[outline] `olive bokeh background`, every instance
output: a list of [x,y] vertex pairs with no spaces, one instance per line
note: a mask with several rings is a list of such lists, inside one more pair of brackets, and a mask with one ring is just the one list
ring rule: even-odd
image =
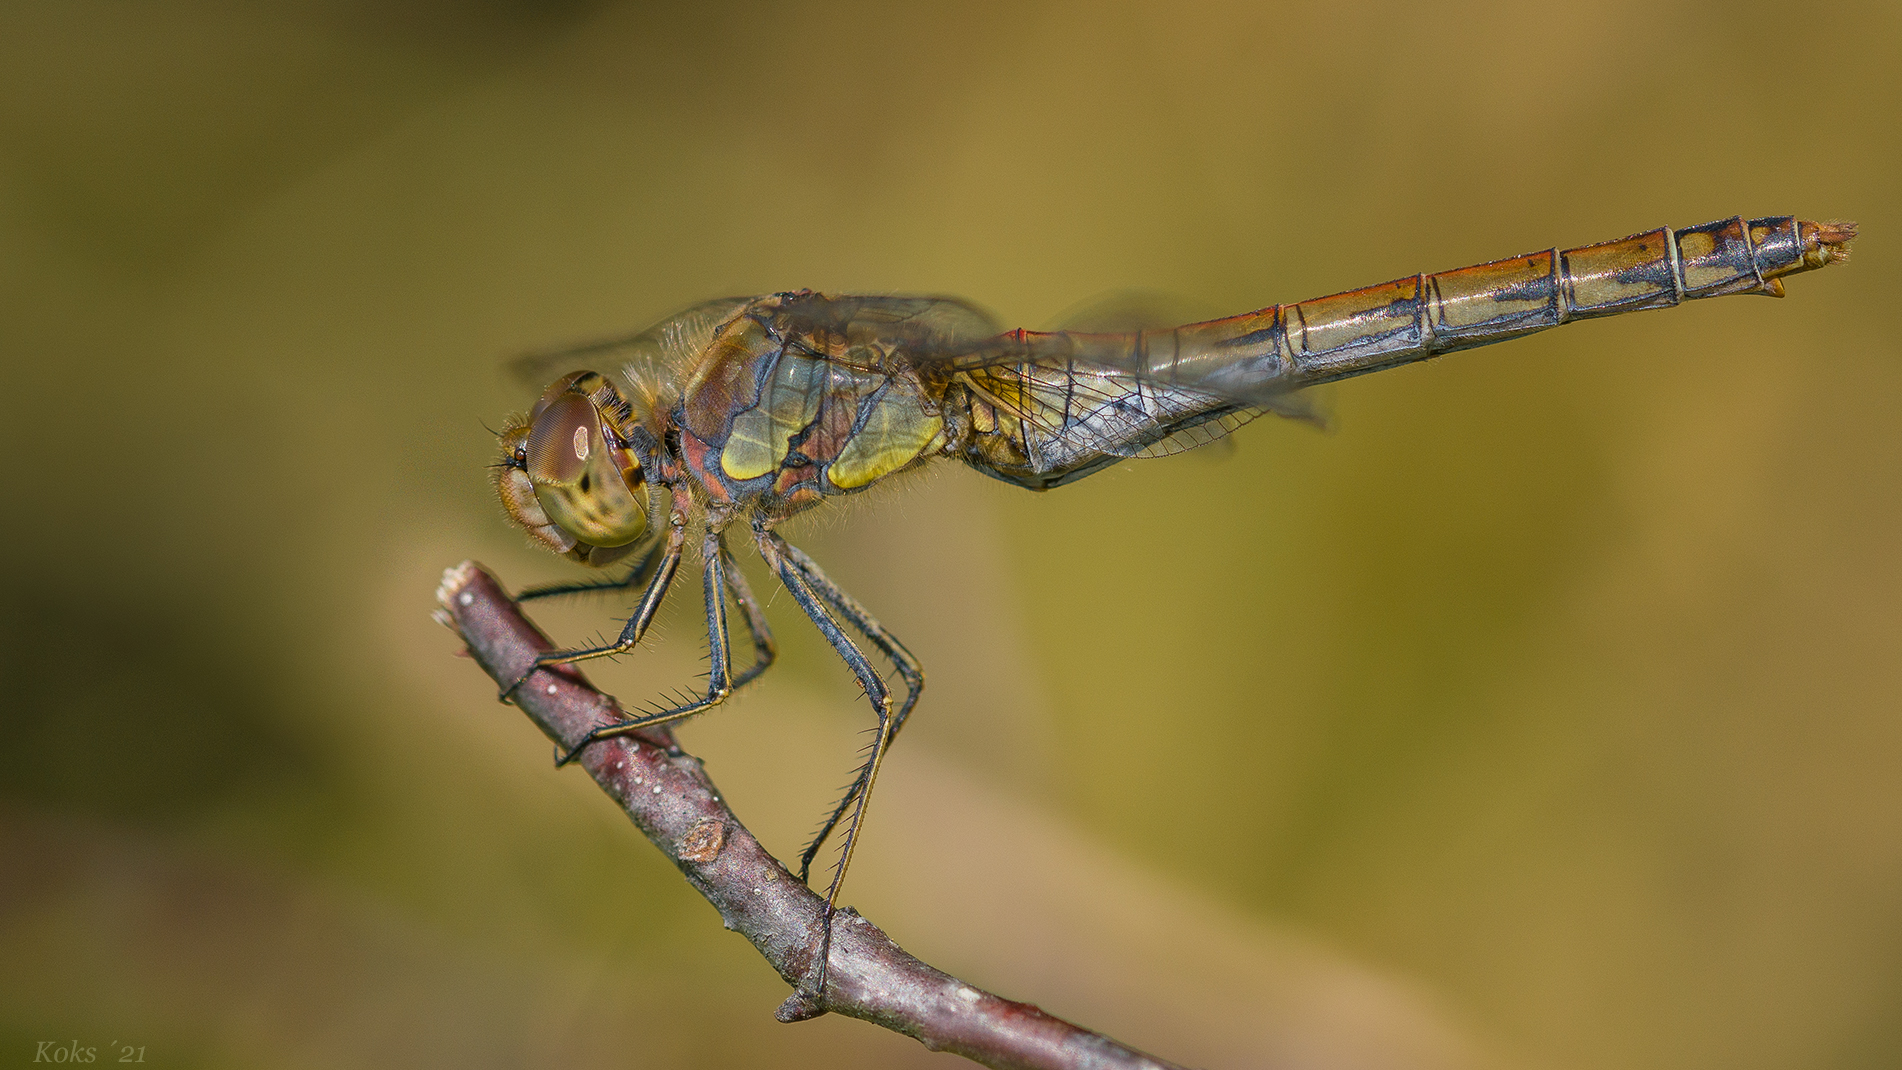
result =
[[[0,1061],[27,1061],[43,1039],[172,1067],[953,1066],[953,1059],[856,1021],[772,1022],[783,987],[577,771],[551,771],[548,746],[427,619],[440,570],[473,555],[516,586],[573,574],[507,528],[486,484],[494,423],[533,396],[500,370],[513,351],[629,330],[709,295],[792,289],[959,293],[1029,327],[1106,291],[1160,290],[1224,314],[1507,255],[1739,214],[1859,219],[1866,233],[1851,264],[1791,280],[1787,301],[1732,298],[1600,322],[1340,385],[1336,433],[1259,422],[1222,449],[1122,467],[1042,497],[948,470],[802,523],[791,533],[925,659],[932,687],[888,766],[845,897],[928,961],[1181,1062],[1221,1067],[1880,1068],[1902,1061],[1902,351],[1895,322],[1902,211],[1902,10],[1889,3],[1348,3],[594,4],[24,0],[0,6],[0,354],[11,446],[0,572]],[[844,782],[866,718],[849,678],[783,596],[772,605],[784,663],[732,707],[682,731],[752,828],[789,856]],[[691,680],[702,651],[693,584],[676,595],[651,649],[591,675],[630,702]],[[594,602],[537,615],[570,640],[610,627],[619,604]]]

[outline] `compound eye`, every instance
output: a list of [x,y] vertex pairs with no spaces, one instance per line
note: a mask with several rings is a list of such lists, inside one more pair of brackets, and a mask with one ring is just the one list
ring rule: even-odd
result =
[[606,440],[599,411],[587,395],[566,393],[538,404],[525,448],[526,472],[532,482],[536,498],[553,523],[581,542],[600,547],[614,547],[633,543],[645,533],[649,517],[644,475],[637,460],[627,450]]

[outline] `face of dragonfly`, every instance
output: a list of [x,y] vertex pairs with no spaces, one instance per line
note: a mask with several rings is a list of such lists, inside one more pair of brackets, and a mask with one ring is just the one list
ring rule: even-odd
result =
[[640,459],[628,438],[637,414],[606,378],[594,372],[576,372],[557,381],[546,390],[524,421],[512,422],[500,434],[503,459],[495,476],[498,494],[511,519],[549,549],[585,564],[603,566],[629,553],[647,532],[654,499]]

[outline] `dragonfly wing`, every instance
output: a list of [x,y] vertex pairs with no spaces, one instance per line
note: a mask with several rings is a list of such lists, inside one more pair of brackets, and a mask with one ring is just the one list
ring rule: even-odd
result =
[[702,302],[668,317],[635,334],[523,354],[506,362],[509,375],[523,384],[539,389],[565,373],[581,370],[606,371],[632,367],[645,369],[662,368],[678,362],[683,356],[698,352],[723,324],[756,299],[752,297],[725,297]]
[[1261,415],[1262,409],[1237,409],[1197,422],[1189,423],[1159,440],[1132,453],[1119,453],[1119,455],[1140,459],[1169,456],[1224,440],[1227,435]]
[[1218,396],[1163,386],[1118,369],[1076,362],[1042,360],[966,368],[958,377],[990,413],[982,422],[1014,427],[1008,432],[1037,471],[1066,471],[1088,458],[1163,456],[1215,440],[1259,414],[1259,409],[1238,405]]
[[884,364],[897,361],[909,366],[939,365],[986,347],[1001,333],[996,320],[981,308],[961,299],[943,296],[825,295],[804,292],[784,295],[771,312],[770,329],[782,339],[802,345],[816,355],[855,366],[868,362]]
[[862,323],[888,325],[904,333],[954,345],[995,336],[1001,332],[998,321],[986,310],[961,298],[938,295],[919,296],[870,296],[841,299],[850,303],[854,319]]
[[[1058,317],[1052,331],[1105,335],[1125,335],[1142,330],[1157,338],[1169,334],[1177,324],[1209,324],[1217,319],[1214,308],[1173,293],[1142,289],[1129,289],[1111,292],[1077,304]],[[1296,390],[1278,387],[1267,391],[1244,391],[1229,397],[1254,403],[1248,415],[1225,417],[1220,428],[1201,426],[1185,430],[1181,442],[1163,450],[1160,445],[1144,450],[1139,456],[1162,456],[1209,443],[1265,412],[1311,424],[1324,429],[1332,424],[1313,388]],[[1134,374],[1142,375],[1146,369],[1135,368],[1133,356],[1122,365]],[[1112,353],[1127,351],[1122,345],[1110,346]],[[1169,385],[1159,378],[1151,378],[1160,385]]]
[[[1111,371],[1169,390],[1187,390],[1302,419],[1314,419],[1312,405],[1290,399],[1297,393],[1276,368],[1264,368],[1258,348],[1235,336],[1246,331],[1245,316],[1178,327],[1132,329],[1132,324],[1152,322],[1165,302],[1150,293],[1131,292],[1087,304],[1077,314],[1099,330],[1001,331],[994,317],[969,301],[945,296],[832,296],[812,294],[782,303],[774,313],[774,328],[783,336],[832,337],[841,342],[877,341],[881,352],[931,376],[1013,365],[1037,366],[1041,381],[1054,369],[1086,373]],[[827,355],[836,360],[844,355],[836,343]]]
[[1167,329],[1179,324],[1202,321],[1219,316],[1220,309],[1172,292],[1140,288],[1127,288],[1100,293],[1074,304],[1053,318],[1048,330],[1093,333],[1125,333],[1134,331]]
[[1164,366],[1148,360],[1147,338],[1177,339],[1194,328],[1112,332],[999,332],[993,319],[975,306],[951,297],[785,295],[772,309],[768,330],[782,340],[832,364],[861,371],[910,371],[929,392],[954,392],[960,384],[970,393],[977,433],[1010,440],[1001,463],[1040,485],[1056,485],[1123,458],[1168,455],[1211,442],[1266,410],[1318,422],[1314,408],[1288,390],[1254,391],[1247,397],[1232,396],[1207,384],[1240,374],[1230,354],[1207,354],[1200,364],[1177,359]]

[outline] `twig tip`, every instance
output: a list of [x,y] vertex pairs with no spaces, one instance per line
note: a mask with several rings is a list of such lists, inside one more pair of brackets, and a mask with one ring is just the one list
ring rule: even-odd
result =
[[445,570],[436,593],[437,600],[444,607],[450,607],[452,598],[463,591],[482,567],[472,560],[466,560],[461,563]]
[[806,993],[796,991],[785,1000],[775,1012],[775,1019],[783,1023],[792,1023],[813,1019],[828,1012]]

